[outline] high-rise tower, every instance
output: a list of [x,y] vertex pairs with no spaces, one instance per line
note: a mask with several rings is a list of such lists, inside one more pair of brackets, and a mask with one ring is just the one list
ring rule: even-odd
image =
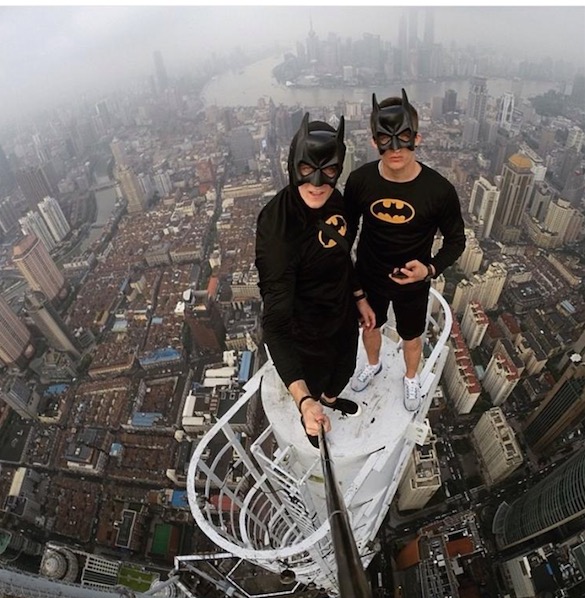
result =
[[479,76],[474,76],[471,81],[466,110],[466,117],[476,119],[480,123],[484,120],[487,106],[487,78]]
[[16,185],[16,181],[15,177],[5,153],[2,147],[0,145],[0,195],[10,194],[14,189]]
[[492,235],[496,240],[506,243],[519,241],[520,233],[520,227],[523,216],[527,210],[528,202],[532,192],[534,176],[532,170],[532,161],[522,154],[513,154],[503,168],[501,191],[493,222]]
[[1,232],[7,233],[17,225],[19,213],[14,204],[11,197],[3,197],[5,198],[0,197],[0,228]]
[[127,201],[127,208],[129,214],[143,211],[145,206],[146,200],[138,179],[138,178],[130,167],[123,167],[117,170],[117,177],[120,183],[123,194]]
[[13,260],[25,278],[30,287],[34,291],[42,291],[48,300],[54,302],[65,298],[67,291],[65,279],[55,263],[39,239],[33,235],[28,235],[13,247]]
[[38,209],[44,220],[56,243],[61,242],[71,230],[69,223],[67,221],[59,204],[55,198],[47,196],[38,204]]
[[585,449],[581,451],[564,464],[560,465],[545,479],[527,491],[510,505],[504,503],[498,508],[492,526],[498,545],[502,548],[513,546],[542,534],[585,514]]
[[54,196],[58,193],[54,183],[53,171],[47,163],[37,167],[31,167],[21,170],[16,173],[16,181],[31,208],[40,202],[45,196]]
[[474,232],[479,239],[489,238],[492,229],[494,218],[498,204],[500,192],[496,186],[492,184],[485,178],[481,176],[475,182],[473,187],[468,210],[474,219]]
[[24,419],[37,418],[37,409],[40,399],[39,394],[30,388],[18,377],[10,377],[4,384],[0,390],[0,396],[6,403]]
[[41,241],[47,251],[53,250],[56,246],[55,240],[42,216],[38,212],[30,210],[26,215],[19,219],[21,230],[24,235],[34,235]]
[[512,130],[515,98],[513,92],[505,92],[500,99],[498,107],[497,121],[500,126],[507,130]]
[[424,31],[423,42],[426,47],[432,47],[434,43],[434,9],[427,7],[424,11],[425,18],[424,21]]
[[574,364],[570,363],[561,377],[542,402],[526,421],[524,428],[524,436],[527,442],[535,452],[540,453],[544,451],[561,435],[581,423],[585,414],[585,363]]
[[69,353],[76,358],[80,358],[80,348],[78,343],[65,324],[51,303],[47,299],[44,294],[38,291],[34,291],[25,295],[25,305],[28,313],[40,331],[45,337],[51,346],[59,351],[64,351]]
[[157,91],[160,93],[165,90],[168,86],[168,78],[167,73],[162,56],[161,51],[155,51],[153,56],[154,60]]
[[4,298],[0,295],[0,360],[5,364],[9,366],[15,366],[22,368],[26,366],[34,354],[34,348],[31,342],[31,334],[27,327],[23,324],[11,308]]

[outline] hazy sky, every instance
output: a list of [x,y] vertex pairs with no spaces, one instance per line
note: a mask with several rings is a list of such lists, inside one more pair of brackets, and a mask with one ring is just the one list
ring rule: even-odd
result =
[[[196,65],[213,51],[227,51],[238,44],[244,47],[280,39],[287,43],[305,39],[311,22],[316,33],[323,39],[331,30],[342,36],[360,37],[365,32],[380,34],[383,39],[396,43],[401,7],[309,6],[59,6],[16,7],[0,6],[0,114],[4,120],[21,106],[68,97],[71,93],[98,87],[103,83],[150,75],[153,71],[152,52],[157,49],[161,51],[170,76],[192,64]],[[490,43],[508,49],[511,54],[537,57],[548,56],[585,64],[585,6],[553,7],[518,6],[514,7],[435,7],[435,41],[447,43],[455,39],[462,44],[474,42]],[[419,19],[419,35],[422,36],[422,15]]]

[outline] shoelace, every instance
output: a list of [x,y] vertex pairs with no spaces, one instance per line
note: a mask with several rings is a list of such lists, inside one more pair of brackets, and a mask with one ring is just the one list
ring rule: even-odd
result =
[[407,382],[406,385],[405,383],[406,389],[407,399],[410,400],[417,400],[417,391],[416,384]]
[[366,366],[358,376],[359,381],[363,381],[368,378],[370,374],[373,374],[377,367],[373,366]]

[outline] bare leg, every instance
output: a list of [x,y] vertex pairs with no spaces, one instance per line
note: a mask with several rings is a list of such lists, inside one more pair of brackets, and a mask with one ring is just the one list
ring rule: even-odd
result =
[[369,365],[375,365],[379,363],[381,344],[381,332],[379,327],[372,330],[364,330],[362,339],[363,339],[364,346],[368,360]]
[[406,377],[413,378],[416,376],[421,359],[422,351],[422,341],[420,336],[411,340],[403,340],[403,354],[406,367]]

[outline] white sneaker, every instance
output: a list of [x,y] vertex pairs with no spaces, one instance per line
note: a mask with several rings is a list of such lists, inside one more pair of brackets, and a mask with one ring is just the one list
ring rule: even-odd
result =
[[403,399],[404,406],[407,411],[413,412],[418,410],[421,404],[422,400],[421,390],[419,377],[418,375],[413,379],[404,377],[404,401]]
[[352,378],[351,385],[352,390],[359,392],[363,391],[370,383],[373,380],[374,376],[380,372],[382,368],[382,364],[378,363],[377,365],[372,365],[368,364],[356,375]]

